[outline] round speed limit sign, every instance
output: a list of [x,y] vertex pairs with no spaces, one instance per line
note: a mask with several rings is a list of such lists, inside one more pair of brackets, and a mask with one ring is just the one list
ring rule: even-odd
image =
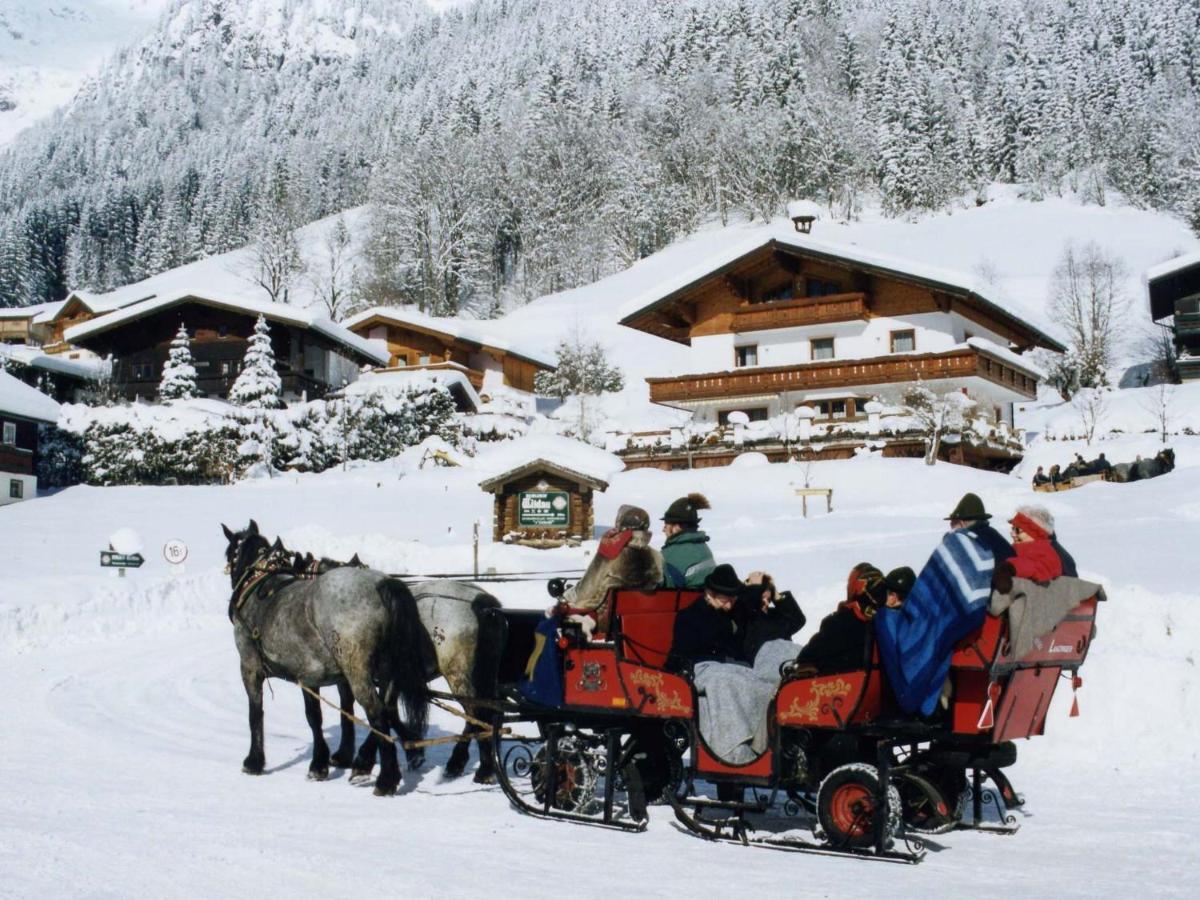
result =
[[183,563],[186,559],[188,555],[188,549],[186,544],[181,540],[177,539],[173,539],[166,542],[163,548],[163,555],[167,562],[173,565],[178,565]]

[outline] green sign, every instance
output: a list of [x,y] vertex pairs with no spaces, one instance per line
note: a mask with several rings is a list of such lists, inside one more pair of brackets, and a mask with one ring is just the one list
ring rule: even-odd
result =
[[122,554],[111,551],[100,551],[100,563],[101,567],[131,568],[137,568],[143,565],[144,561],[144,557],[139,553],[129,554]]
[[518,494],[519,509],[518,514],[518,524],[523,527],[541,527],[570,526],[570,495],[564,491],[529,491]]

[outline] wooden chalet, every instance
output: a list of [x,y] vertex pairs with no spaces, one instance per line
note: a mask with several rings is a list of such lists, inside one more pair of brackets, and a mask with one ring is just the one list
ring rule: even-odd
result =
[[264,316],[270,327],[273,349],[286,400],[318,397],[353,381],[362,365],[378,366],[387,362],[386,354],[335,323],[288,305],[231,298],[209,297],[187,292],[169,296],[149,298],[69,328],[63,333],[66,341],[102,356],[112,355],[112,380],[115,389],[127,398],[155,398],[172,342],[181,324],[188,329],[199,391],[205,396],[225,398],[238,376],[258,315]]
[[0,371],[0,506],[35,497],[37,492],[36,465],[38,449],[38,424],[53,424],[58,420],[58,403],[8,373]]
[[1167,262],[1148,271],[1146,277],[1149,304],[1152,320],[1167,325],[1172,329],[1176,354],[1176,364],[1180,380],[1187,381],[1200,379],[1200,253],[1193,253]]
[[355,315],[343,323],[353,333],[386,346],[389,367],[396,369],[455,369],[464,373],[475,391],[484,391],[486,387],[501,385],[530,393],[534,392],[534,376],[540,371],[553,371],[556,362],[531,350],[517,349],[486,332],[487,323],[446,317],[433,317],[400,308],[376,307]]
[[[960,389],[976,401],[1003,436],[1012,434],[1012,403],[1036,398],[1039,371],[1018,355],[1034,346],[1064,352],[1059,342],[985,297],[974,285],[956,275],[864,253],[855,247],[822,244],[803,234],[765,228],[762,234],[628,302],[620,324],[691,347],[690,373],[648,378],[651,401],[692,411],[694,423],[724,426],[733,411],[743,412],[751,424],[803,409],[811,410],[817,425],[837,426],[867,419],[866,405],[873,399],[897,401],[918,382],[938,392]],[[959,447],[960,461],[1009,466],[1020,456],[1015,440],[998,440],[978,460]],[[842,427],[843,441],[806,440],[808,456],[844,456],[864,442]],[[684,455],[660,450],[652,458],[632,448],[621,454],[628,465],[678,466]],[[735,458],[736,449],[710,454],[721,464]],[[776,456],[784,459],[788,450],[781,445]],[[688,464],[697,464],[696,454],[689,453]]]

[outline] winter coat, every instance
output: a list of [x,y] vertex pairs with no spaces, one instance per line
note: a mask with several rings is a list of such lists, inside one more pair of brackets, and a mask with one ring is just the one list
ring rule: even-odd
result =
[[664,585],[673,588],[701,588],[706,578],[715,567],[715,562],[708,545],[709,537],[705,532],[697,530],[679,532],[667,539],[662,549],[664,568]]
[[1015,544],[1014,549],[1015,555],[1009,558],[1008,562],[1012,564],[1014,576],[1040,582],[1047,582],[1062,575],[1063,571],[1062,561],[1049,538]]
[[735,614],[740,634],[739,640],[741,651],[738,657],[744,662],[752,665],[763,644],[776,639],[788,640],[804,626],[806,617],[790,592],[783,592],[776,597],[774,602],[764,613],[761,608],[762,586],[748,586],[739,597]]
[[1062,546],[1058,541],[1056,535],[1052,535],[1050,541],[1061,562],[1061,566],[1062,574],[1071,577],[1078,577],[1078,573],[1076,563],[1072,556]]
[[1014,549],[1011,543],[1006,539],[994,528],[985,521],[976,521],[965,529],[973,535],[990,550],[994,559],[998,561],[1008,559],[1014,556]]
[[710,606],[703,597],[676,615],[673,633],[672,647],[665,666],[669,670],[679,672],[690,670],[698,662],[709,661],[724,662],[738,659],[740,654],[736,625],[731,612],[720,611]]
[[828,674],[860,670],[865,667],[869,657],[872,632],[871,620],[864,618],[855,603],[842,603],[836,611],[823,619],[817,633],[813,635],[801,650],[796,659],[796,664],[814,666],[819,674]]

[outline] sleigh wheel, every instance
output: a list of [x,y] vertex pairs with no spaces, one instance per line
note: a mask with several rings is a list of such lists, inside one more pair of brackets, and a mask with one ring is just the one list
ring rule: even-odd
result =
[[[560,740],[557,750],[554,771],[554,795],[551,804],[553,808],[569,812],[586,812],[596,798],[596,787],[600,773],[591,754],[581,747],[577,738],[570,737]],[[542,746],[532,760],[530,771],[531,784],[536,802],[544,805],[546,800],[550,770],[546,762],[546,747]]]
[[[877,796],[878,786],[878,772],[874,766],[856,763],[838,767],[823,780],[818,791],[817,804],[818,821],[830,845],[841,848],[867,847],[874,843],[876,822],[879,815]],[[890,839],[899,829],[901,802],[899,793],[894,785],[888,785],[888,818],[884,835]]]
[[922,775],[907,773],[897,779],[902,806],[902,817],[907,828],[921,834],[940,834],[953,830],[962,817],[961,794],[965,779],[962,774],[950,770]]

